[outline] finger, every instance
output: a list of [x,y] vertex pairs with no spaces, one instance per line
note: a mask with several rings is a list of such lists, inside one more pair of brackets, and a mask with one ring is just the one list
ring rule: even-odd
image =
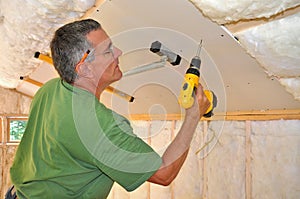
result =
[[196,88],[196,92],[195,93],[198,99],[202,97],[203,95],[204,97],[204,93],[203,88],[201,84],[199,84],[197,90]]

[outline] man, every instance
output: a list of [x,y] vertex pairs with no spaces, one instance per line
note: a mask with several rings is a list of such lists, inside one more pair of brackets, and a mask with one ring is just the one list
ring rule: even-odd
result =
[[121,79],[122,75],[118,65],[118,57],[122,54],[121,50],[115,47],[106,33],[96,21],[88,19],[70,23],[57,30],[51,43],[51,50],[54,66],[61,77],[49,81],[38,91],[32,102],[26,130],[18,148],[13,165],[10,171],[12,183],[14,184],[18,198],[28,198],[32,199],[39,198],[106,198],[109,193],[114,182],[118,183],[128,191],[134,190],[146,181],[162,185],[168,185],[174,180],[186,158],[193,135],[200,118],[209,106],[209,102],[203,93],[201,85],[198,89],[194,106],[186,110],[186,116],[181,128],[176,137],[161,157],[149,146],[134,134],[128,120],[103,105],[99,100],[104,89],[112,83]]

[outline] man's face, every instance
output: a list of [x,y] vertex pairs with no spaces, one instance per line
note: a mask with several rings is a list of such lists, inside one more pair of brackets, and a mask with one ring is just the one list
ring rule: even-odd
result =
[[94,47],[94,51],[93,53],[95,57],[95,59],[94,60],[90,62],[91,66],[90,69],[93,75],[94,80],[99,84],[103,84],[108,85],[116,81],[120,80],[122,76],[122,72],[120,71],[118,58],[122,54],[121,50],[113,46],[112,42],[104,30],[100,29],[95,31],[90,32],[87,36],[88,40],[92,43]]

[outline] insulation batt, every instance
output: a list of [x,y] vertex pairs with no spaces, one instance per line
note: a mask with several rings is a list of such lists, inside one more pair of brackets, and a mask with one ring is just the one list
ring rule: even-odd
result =
[[252,131],[251,138],[251,143],[252,158],[251,162],[252,182],[252,194],[253,198],[258,199],[281,198],[294,199],[299,198],[300,194],[299,186],[300,182],[300,152],[299,148],[300,138],[300,124],[299,120],[282,120],[278,121],[251,122],[251,126]]
[[295,99],[300,100],[300,77],[296,78],[280,78],[279,81],[281,84],[285,86],[287,91],[291,93],[295,98]]
[[242,19],[252,19],[264,17],[268,18],[273,15],[283,11],[289,8],[295,7],[300,4],[299,0],[284,0],[280,1],[268,0],[261,1],[257,0],[214,0],[190,0],[194,5],[200,9],[203,13],[214,21],[220,24],[224,24],[235,21],[238,21]]
[[25,2],[22,0],[9,0],[11,1],[0,0],[0,61],[0,86],[7,88],[16,88],[19,82],[19,77],[28,75],[34,71],[41,61],[37,60],[33,57],[35,51],[49,52],[49,42],[51,39],[55,30],[62,25],[71,21],[79,18],[89,9],[95,4],[95,0],[63,0],[59,1],[39,0],[26,0]]
[[239,39],[240,43],[246,48],[249,53],[259,61],[261,65],[267,69],[269,74],[282,77],[295,77],[300,76],[300,41],[299,37],[300,29],[300,12],[291,16],[278,20],[273,21],[259,26],[236,33],[236,35]]
[[256,58],[260,65],[264,67],[269,75],[278,77],[280,83],[284,86],[287,91],[293,95],[296,100],[300,100],[300,63],[300,41],[299,37],[300,29],[300,13],[296,13],[296,14],[252,28],[234,34],[238,37],[241,44],[252,56]]

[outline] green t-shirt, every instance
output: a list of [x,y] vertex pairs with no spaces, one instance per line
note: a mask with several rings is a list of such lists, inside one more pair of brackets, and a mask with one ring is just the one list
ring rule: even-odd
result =
[[162,161],[159,155],[141,139],[134,134],[128,120],[106,107],[92,94],[84,90],[75,87],[57,78],[45,84],[36,94],[31,104],[30,113],[26,129],[17,151],[13,165],[10,171],[11,179],[17,190],[17,194],[19,198],[39,199],[44,198],[66,199],[71,198],[106,198],[109,193],[115,181],[129,191],[134,190],[154,174],[160,166]]

